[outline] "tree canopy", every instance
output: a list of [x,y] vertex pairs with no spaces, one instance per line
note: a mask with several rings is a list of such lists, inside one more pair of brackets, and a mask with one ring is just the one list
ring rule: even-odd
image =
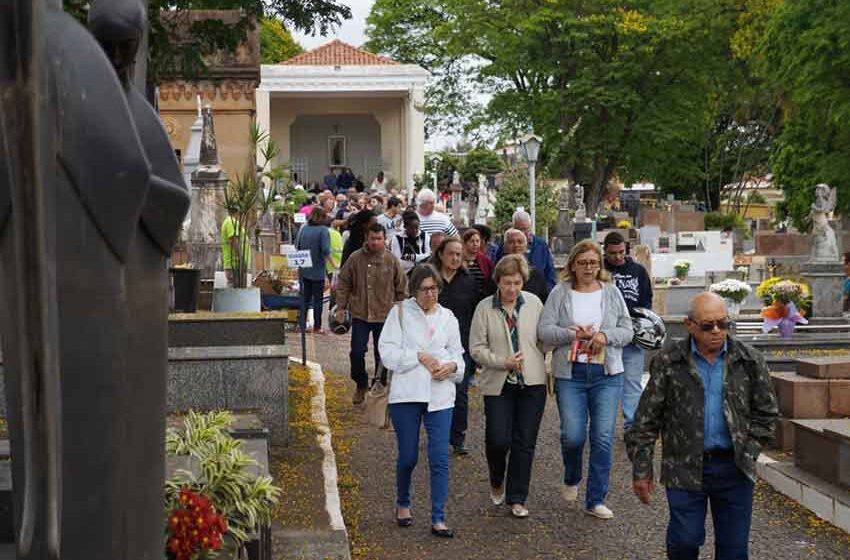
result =
[[[337,0],[147,0],[149,24],[150,63],[148,69],[149,81],[157,83],[164,78],[176,75],[191,78],[203,75],[206,69],[205,58],[221,50],[233,52],[244,39],[249,31],[263,18],[275,18],[292,29],[307,32],[318,32],[323,34],[332,27],[351,17],[351,8]],[[229,22],[217,19],[189,20],[188,15],[191,10],[214,10],[239,10],[239,17]],[[65,9],[84,22],[90,0],[64,0]]]
[[[493,2],[489,0],[376,0],[368,20],[369,48],[428,69],[436,76],[425,97],[429,103],[428,126],[481,137],[509,139],[531,130],[544,137],[542,157],[546,173],[584,184],[588,211],[594,211],[606,184],[615,177],[627,182],[648,180],[681,197],[705,199],[716,210],[721,196],[743,201],[740,184],[773,173],[788,195],[790,213],[802,226],[814,183],[825,181],[841,187],[848,176],[850,136],[850,81],[850,40],[842,27],[850,15],[850,3],[833,0],[545,0]],[[840,203],[845,210],[850,204],[850,188],[843,188]]]
[[263,64],[276,64],[293,57],[305,51],[300,44],[294,40],[291,34],[284,26],[281,21],[274,18],[265,18],[261,19],[260,36],[261,59]]

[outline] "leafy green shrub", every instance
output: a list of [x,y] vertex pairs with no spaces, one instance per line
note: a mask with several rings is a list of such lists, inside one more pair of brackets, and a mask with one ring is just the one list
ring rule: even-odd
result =
[[[497,222],[494,226],[498,229],[510,222],[513,214],[520,205],[530,211],[530,198],[528,178],[527,172],[523,169],[509,171],[505,173],[502,185],[498,189],[494,211]],[[543,177],[538,176],[535,189],[536,205],[536,233],[540,233],[544,227],[551,227],[557,219],[558,212],[557,195],[554,187],[546,183]]]
[[751,235],[749,228],[741,215],[733,213],[727,213],[716,211],[705,213],[704,221],[706,230],[721,230],[732,229],[744,239],[749,239]]
[[166,511],[171,511],[178,505],[180,489],[187,488],[198,493],[210,500],[218,512],[226,518],[228,527],[227,535],[232,539],[237,550],[243,546],[258,526],[270,524],[274,508],[278,502],[281,490],[273,484],[270,477],[254,476],[247,471],[258,463],[242,450],[242,442],[229,435],[226,430],[232,424],[233,418],[229,412],[219,411],[203,414],[190,411],[184,421],[184,430],[169,429],[166,434],[166,451],[169,456],[188,456],[201,473],[197,476],[188,470],[178,469],[172,478],[166,481]]

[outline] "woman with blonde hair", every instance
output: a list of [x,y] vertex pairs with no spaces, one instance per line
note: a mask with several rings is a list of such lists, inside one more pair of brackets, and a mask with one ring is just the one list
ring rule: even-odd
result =
[[529,267],[522,255],[505,255],[495,267],[496,294],[479,302],[473,317],[470,338],[470,351],[474,359],[481,364],[480,389],[484,397],[486,423],[485,442],[489,471],[491,499],[496,506],[506,501],[515,517],[528,517],[526,504],[537,437],[546,399],[546,379],[543,354],[538,344],[537,325],[544,306],[535,295],[521,289],[529,277]]
[[585,512],[600,519],[611,519],[614,513],[605,505],[613,454],[613,443],[617,412],[623,385],[622,348],[632,341],[633,335],[631,320],[624,299],[603,267],[603,254],[598,244],[591,240],[584,240],[574,246],[569,256],[564,278],[549,295],[538,326],[538,336],[544,344],[554,347],[553,365],[561,427],[561,442],[564,471],[562,495],[567,502],[577,501],[579,484],[582,478],[582,452],[588,436],[588,419],[590,424],[590,449],[589,474],[585,499]]

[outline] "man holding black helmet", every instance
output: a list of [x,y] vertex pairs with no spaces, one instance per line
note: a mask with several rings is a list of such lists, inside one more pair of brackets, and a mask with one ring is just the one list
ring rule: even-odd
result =
[[[639,308],[652,309],[652,283],[645,268],[627,255],[626,241],[619,232],[612,231],[605,238],[603,244],[605,267],[610,273],[615,284],[622,294],[631,316],[635,317],[635,309]],[[642,393],[642,378],[645,368],[644,348],[632,343],[623,348],[624,381],[622,399],[622,405],[624,420],[624,432],[630,428]]]

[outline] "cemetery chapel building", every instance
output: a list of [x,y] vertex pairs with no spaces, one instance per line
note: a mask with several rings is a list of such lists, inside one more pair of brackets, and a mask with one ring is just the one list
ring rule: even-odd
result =
[[367,52],[339,40],[335,40],[278,64],[261,66],[260,81],[255,96],[257,122],[261,130],[267,130],[280,149],[280,163],[288,164],[302,184],[320,183],[329,170],[340,171],[347,166],[369,186],[379,170],[400,189],[413,189],[413,176],[424,172],[424,85],[430,74],[419,66],[402,64],[388,58]]

